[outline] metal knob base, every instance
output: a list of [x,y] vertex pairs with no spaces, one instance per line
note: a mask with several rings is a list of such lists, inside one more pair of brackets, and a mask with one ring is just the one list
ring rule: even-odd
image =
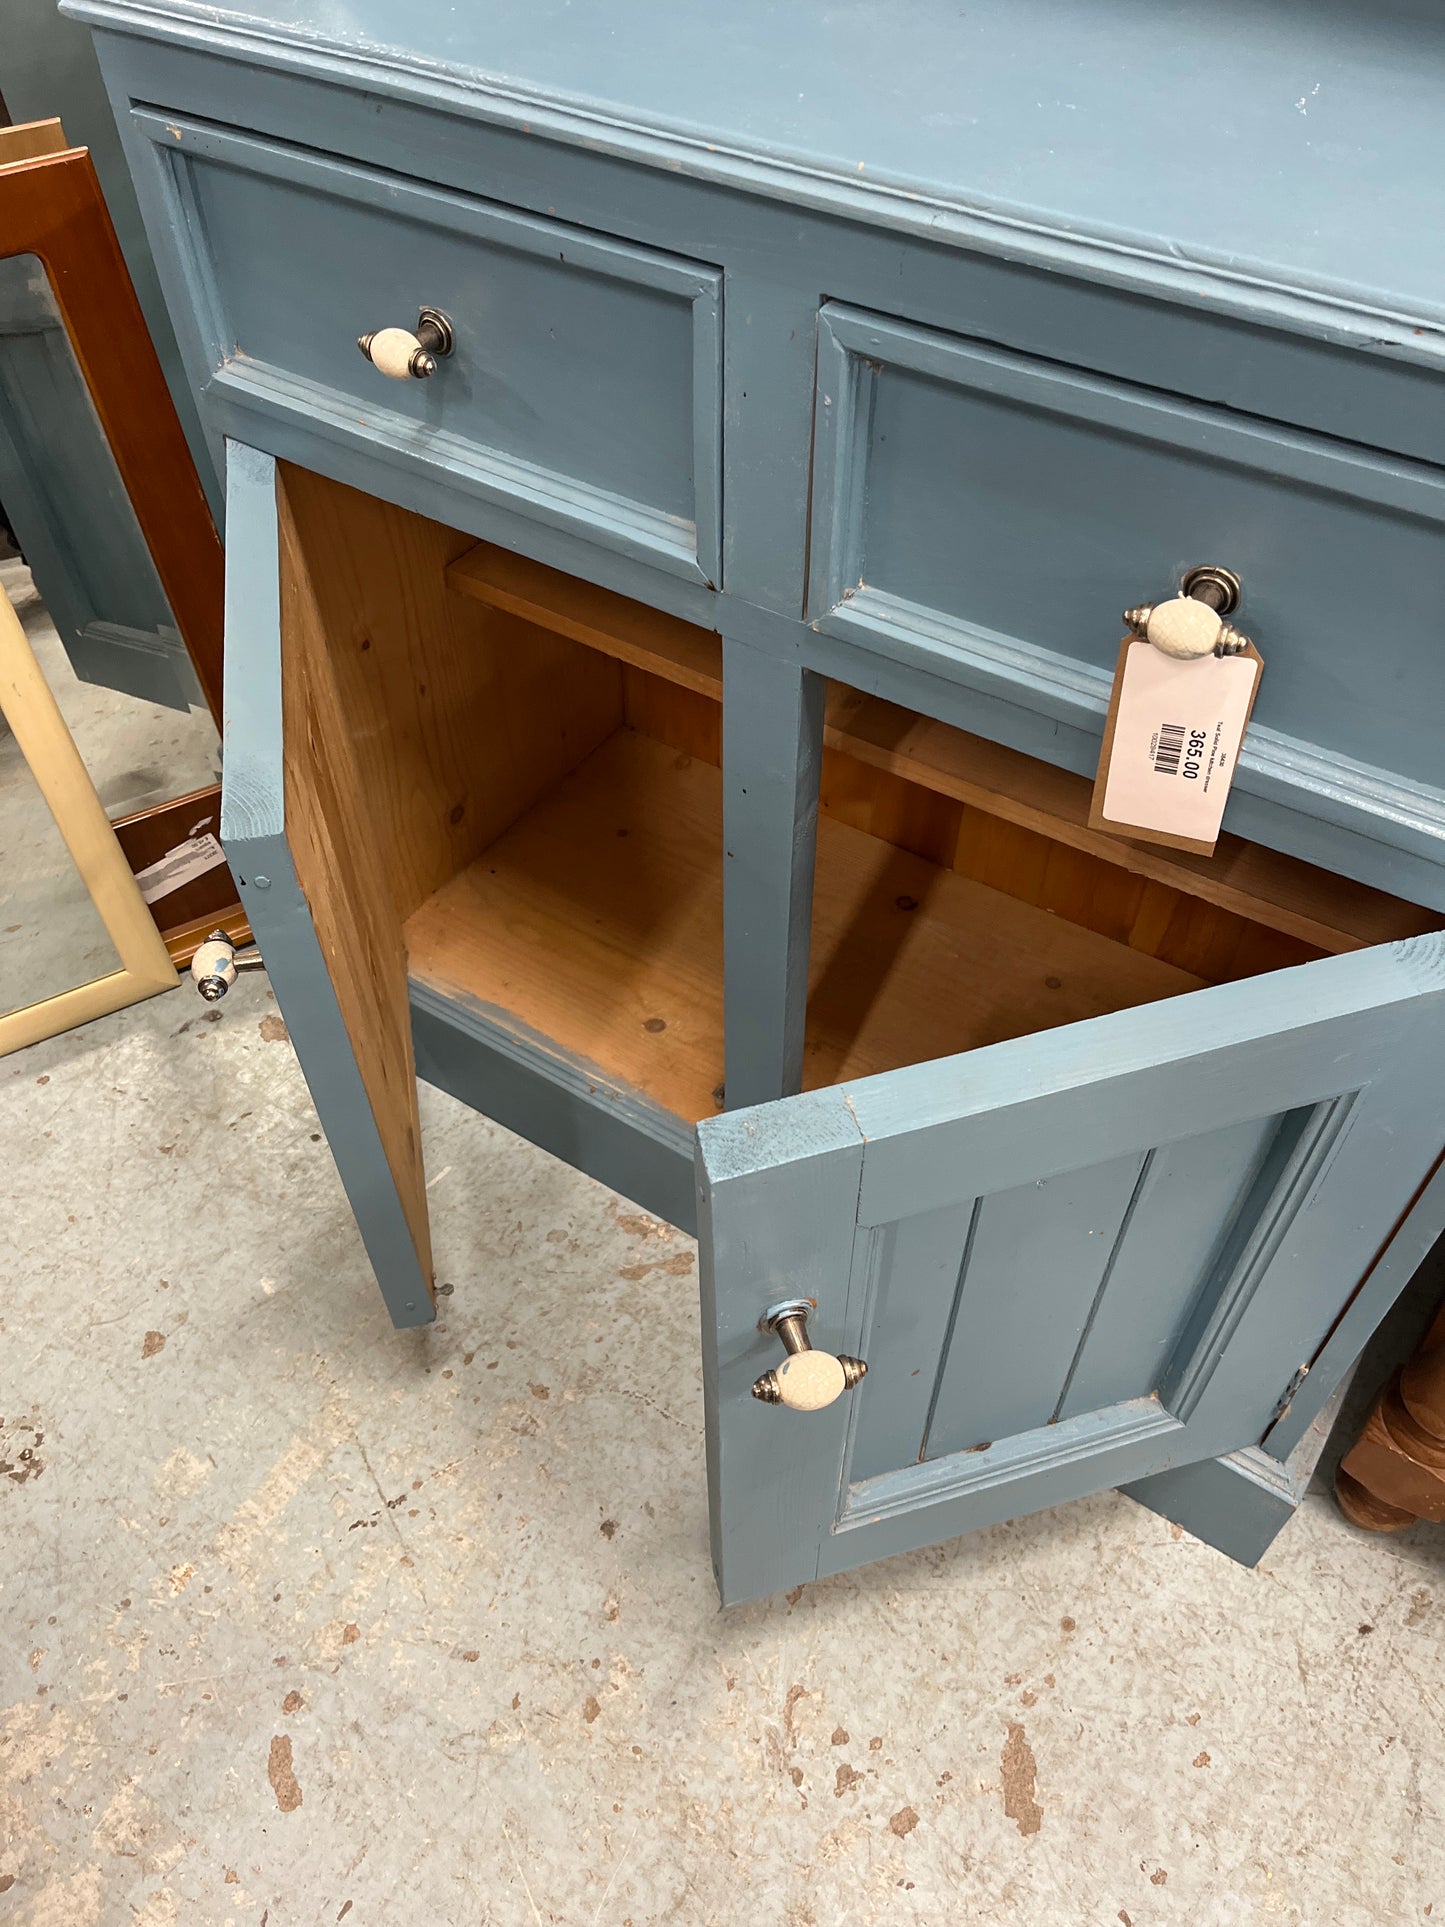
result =
[[752,1397],[764,1403],[781,1404],[798,1411],[817,1411],[834,1402],[844,1390],[851,1390],[869,1371],[865,1360],[848,1355],[835,1355],[813,1348],[806,1326],[812,1306],[802,1300],[770,1310],[760,1325],[780,1338],[788,1355],[782,1366],[762,1373],[752,1386]]

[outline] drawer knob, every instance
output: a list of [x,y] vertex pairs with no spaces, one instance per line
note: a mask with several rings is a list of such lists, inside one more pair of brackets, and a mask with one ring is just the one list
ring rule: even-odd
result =
[[259,952],[252,948],[244,951],[238,956],[238,947],[223,929],[215,929],[198,947],[193,955],[190,966],[191,978],[200,996],[207,1002],[215,1002],[224,997],[235,982],[239,970],[262,967]]
[[1132,633],[1146,639],[1165,654],[1180,659],[1241,654],[1249,645],[1250,639],[1224,619],[1239,606],[1241,587],[1238,576],[1215,565],[1202,565],[1186,572],[1179,595],[1165,602],[1125,609],[1123,619]]
[[360,335],[357,344],[360,351],[380,372],[392,379],[424,379],[435,373],[438,358],[451,355],[454,345],[454,333],[449,318],[438,309],[425,306],[420,310],[415,334],[395,326]]
[[782,1365],[761,1375],[752,1386],[753,1398],[801,1412],[817,1411],[833,1403],[845,1389],[852,1389],[869,1370],[864,1360],[846,1355],[836,1356],[813,1348],[806,1327],[811,1306],[803,1300],[776,1307],[764,1317],[761,1328],[778,1336],[788,1354]]

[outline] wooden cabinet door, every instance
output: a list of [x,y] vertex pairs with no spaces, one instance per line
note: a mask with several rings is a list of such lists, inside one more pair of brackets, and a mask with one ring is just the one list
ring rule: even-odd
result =
[[335,663],[291,529],[278,501],[273,458],[228,442],[224,764],[221,839],[392,1320],[398,1327],[427,1323],[436,1315],[402,925],[383,869],[371,810],[336,686]]
[[0,260],[0,502],[78,678],[183,711],[201,697],[183,642],[44,271],[34,254]]
[[[1258,1441],[1431,1166],[1445,1134],[1445,938],[1432,935],[1301,966],[706,1121],[698,1127],[704,1373],[714,1558],[724,1602],[740,1601]],[[812,1344],[867,1360],[868,1376],[824,1409],[804,1414],[753,1399],[752,1382],[784,1355],[759,1322],[773,1305],[813,1299]]]

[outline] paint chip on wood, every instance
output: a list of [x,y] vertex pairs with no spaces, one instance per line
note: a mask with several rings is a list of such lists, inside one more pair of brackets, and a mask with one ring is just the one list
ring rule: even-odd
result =
[[288,1735],[273,1736],[270,1746],[268,1764],[268,1777],[281,1812],[288,1813],[298,1809],[303,1803],[303,1796],[293,1769],[292,1743]]
[[1043,1810],[1036,1798],[1037,1767],[1035,1757],[1020,1723],[1010,1722],[1001,1762],[1005,1815],[1017,1823],[1021,1835],[1036,1834],[1041,1828]]

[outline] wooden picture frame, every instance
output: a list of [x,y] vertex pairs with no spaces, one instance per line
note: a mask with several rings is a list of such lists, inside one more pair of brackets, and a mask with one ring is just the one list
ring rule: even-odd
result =
[[[58,118],[0,129],[0,259],[33,254],[45,270],[60,317],[211,716],[221,724],[224,552],[125,263],[88,150],[68,145]],[[203,828],[219,832],[219,784],[186,794],[110,822],[17,618],[6,599],[0,613],[0,704],[122,961],[121,970],[21,1010],[0,1014],[0,1055],[173,985],[208,931],[219,926],[238,943],[250,940],[249,924],[224,865],[148,907],[133,875]]]
[[0,589],[0,706],[120,959],[121,969],[0,1016],[0,1056],[175,986],[176,966],[146,903],[48,683],[7,595]]

